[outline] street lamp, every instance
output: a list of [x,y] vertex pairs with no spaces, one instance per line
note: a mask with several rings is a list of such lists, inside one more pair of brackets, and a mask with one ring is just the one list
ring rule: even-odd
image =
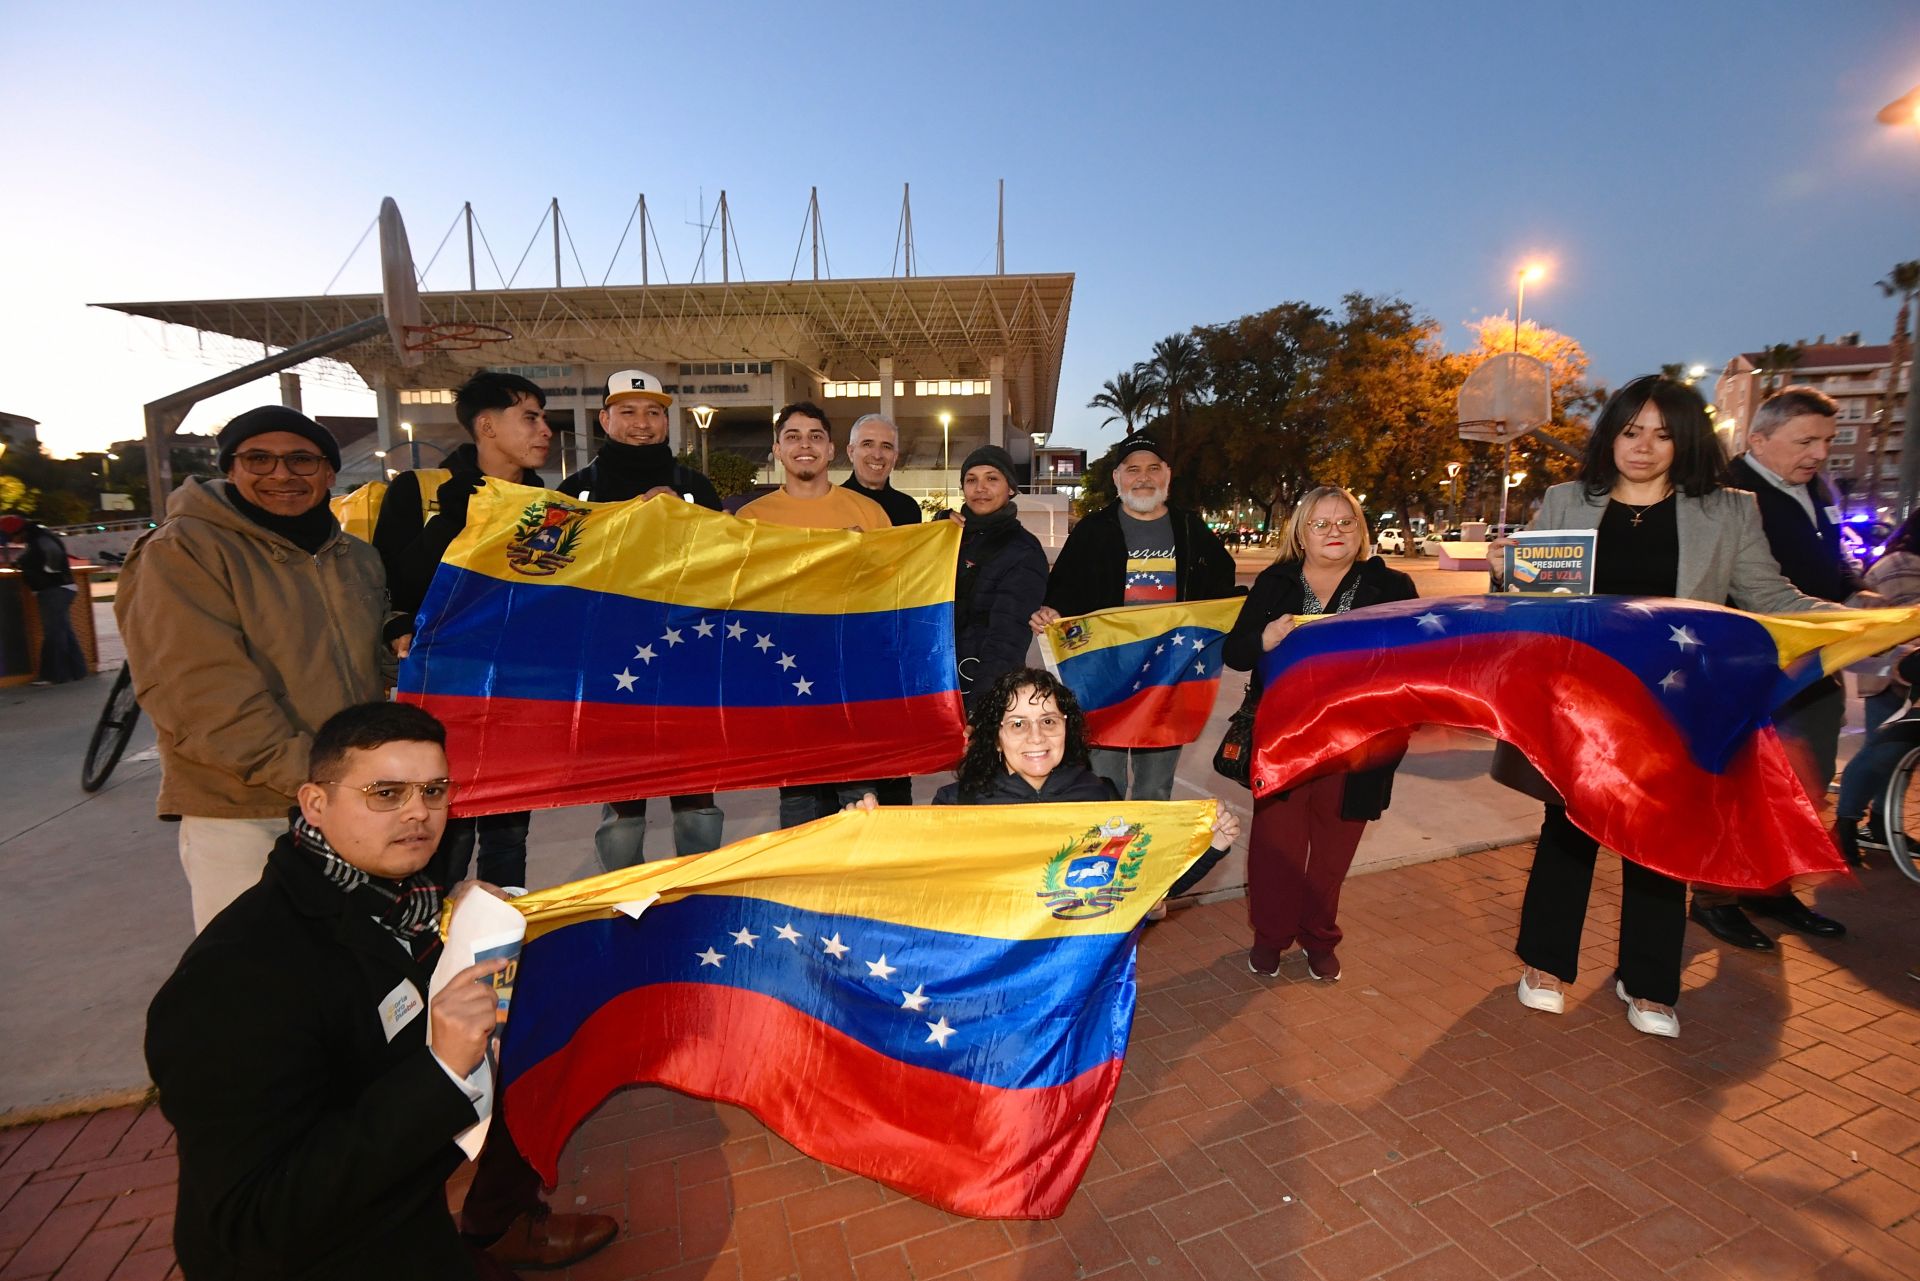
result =
[[950,474],[950,427],[952,416],[950,412],[941,412],[938,417],[942,427],[943,437],[943,487],[950,488],[952,481]]
[[1458,483],[1457,478],[1462,468],[1462,464],[1457,461],[1449,461],[1445,466],[1447,481],[1452,510],[1452,525],[1457,528],[1459,524],[1459,512]]
[[101,460],[101,470],[102,492],[107,492],[110,487],[110,461],[117,461],[119,456],[111,451],[104,451]]
[[703,404],[692,407],[691,411],[695,418],[700,435],[701,451],[701,469],[704,475],[708,470],[708,431],[712,419],[716,411],[714,407]]
[[414,437],[414,425],[410,422],[404,421],[400,424],[407,437],[410,460],[410,466],[416,470],[420,467],[420,459],[417,444]]
[[1519,348],[1520,330],[1524,307],[1524,298],[1526,286],[1530,283],[1544,279],[1546,273],[1543,265],[1538,262],[1527,264],[1516,271],[1517,289],[1513,351],[1518,352]]

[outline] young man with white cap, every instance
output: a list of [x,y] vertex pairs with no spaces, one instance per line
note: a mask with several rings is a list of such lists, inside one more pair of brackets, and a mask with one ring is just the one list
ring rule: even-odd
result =
[[637,497],[670,494],[712,510],[723,510],[720,498],[706,475],[675,460],[669,441],[671,399],[656,376],[639,369],[625,369],[610,376],[598,421],[607,438],[592,462],[559,483],[560,492],[594,502],[624,501]]
[[[668,443],[672,400],[656,376],[639,369],[626,369],[611,375],[598,421],[607,438],[592,462],[560,483],[559,491],[588,501],[603,502],[670,496],[717,511],[723,510],[719,497],[705,474],[677,462]],[[601,822],[595,834],[596,851],[603,869],[610,871],[634,865],[644,860],[647,798],[635,798],[603,806]],[[721,845],[724,815],[712,793],[670,797],[676,855],[707,853]]]
[[[1051,569],[1045,605],[1032,615],[1029,626],[1036,635],[1063,616],[1076,616],[1114,606],[1223,598],[1234,594],[1236,568],[1231,556],[1198,514],[1168,504],[1173,471],[1161,445],[1145,432],[1137,432],[1115,447],[1112,477],[1119,499],[1077,523]],[[1094,745],[1090,752],[1092,768],[1129,799],[1169,800],[1181,748],[1108,748]]]

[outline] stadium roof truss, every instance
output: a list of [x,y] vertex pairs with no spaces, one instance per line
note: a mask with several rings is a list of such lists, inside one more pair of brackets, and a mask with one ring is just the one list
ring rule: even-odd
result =
[[[894,379],[989,377],[994,357],[1003,357],[1009,419],[1023,431],[1051,430],[1074,276],[1058,273],[451,291],[421,293],[423,320],[430,324],[476,323],[507,329],[511,338],[467,351],[435,351],[417,368],[407,368],[384,337],[355,343],[334,355],[372,387],[452,387],[477,368],[509,365],[663,363],[740,359],[782,359],[800,363],[824,381],[877,380],[882,358],[891,358]],[[382,313],[380,294],[98,304],[113,310],[269,348],[288,348]]]

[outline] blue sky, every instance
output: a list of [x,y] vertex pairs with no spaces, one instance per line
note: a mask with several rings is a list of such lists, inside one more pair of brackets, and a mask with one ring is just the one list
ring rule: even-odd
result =
[[[1007,179],[1007,269],[1077,273],[1055,440],[1102,440],[1085,399],[1161,336],[1298,298],[1333,306],[1349,290],[1402,295],[1442,322],[1457,345],[1469,320],[1510,307],[1512,269],[1530,256],[1552,261],[1552,277],[1529,291],[1527,315],[1578,337],[1610,385],[1670,361],[1720,363],[1736,351],[1856,329],[1884,341],[1896,310],[1871,287],[1896,261],[1920,257],[1920,135],[1875,125],[1873,112],[1920,81],[1920,6],[1849,4],[1349,5],[335,5],[303,15],[254,4],[9,6],[0,72],[9,196],[0,205],[0,409],[37,416],[55,453],[138,434],[141,402],[208,376],[208,366],[158,351],[144,330],[86,302],[319,292],[388,194],[398,199],[422,263],[468,198],[508,272],[555,195],[593,283],[604,273],[637,191],[646,190],[673,279],[684,279],[696,253],[701,202],[727,189],[749,275],[786,278],[812,186],[818,185],[834,275],[886,275],[894,248],[901,182],[911,182],[920,273],[991,271],[996,179]],[[201,430],[275,394],[266,384],[203,404],[186,426]],[[309,411],[369,412],[370,399],[309,385]],[[370,241],[336,288],[375,288]],[[451,247],[427,286],[461,284]],[[631,238],[614,278],[638,279]]]

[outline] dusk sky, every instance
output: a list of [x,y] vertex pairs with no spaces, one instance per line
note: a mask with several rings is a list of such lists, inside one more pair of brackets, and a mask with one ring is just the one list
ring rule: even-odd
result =
[[[888,275],[903,182],[911,182],[920,275],[992,271],[996,179],[1006,179],[1007,270],[1076,273],[1055,443],[1103,443],[1087,398],[1162,336],[1299,298],[1332,307],[1351,290],[1405,297],[1465,345],[1465,321],[1511,308],[1513,269],[1532,257],[1551,263],[1549,279],[1529,289],[1527,315],[1580,339],[1609,386],[1673,360],[1719,365],[1735,352],[1853,330],[1885,342],[1897,308],[1872,287],[1898,260],[1920,258],[1920,132],[1877,125],[1873,113],[1920,82],[1920,5],[1909,3],[1075,5],[333,5],[302,12],[261,4],[28,5],[12,3],[0,57],[9,192],[0,213],[0,410],[33,415],[55,454],[139,434],[141,402],[210,376],[209,366],[157,348],[149,325],[85,307],[88,302],[319,293],[388,194],[397,198],[422,265],[468,198],[506,272],[557,195],[591,283],[599,284],[638,192],[647,192],[671,278],[684,281],[696,255],[702,204],[727,189],[748,276],[785,280],[816,184],[835,277]],[[277,393],[267,382],[200,405],[185,427],[201,431]],[[308,412],[372,413],[372,397],[309,384]],[[378,287],[371,238],[335,291]],[[426,280],[429,289],[464,285],[457,237]],[[520,283],[552,267],[544,244],[530,255]],[[631,236],[613,279],[639,279]]]

